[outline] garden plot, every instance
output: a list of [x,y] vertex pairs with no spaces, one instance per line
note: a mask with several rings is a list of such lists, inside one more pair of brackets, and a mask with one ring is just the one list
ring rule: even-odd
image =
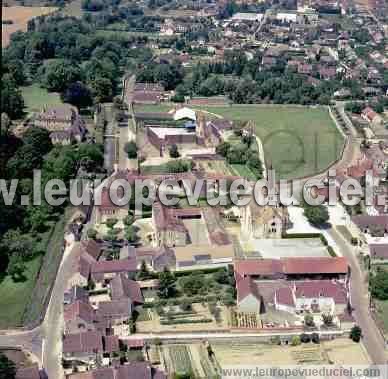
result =
[[202,344],[183,345],[166,345],[161,348],[164,361],[164,363],[169,373],[184,374],[192,373],[199,378],[210,378],[215,376],[218,372],[217,363],[209,358],[206,347]]

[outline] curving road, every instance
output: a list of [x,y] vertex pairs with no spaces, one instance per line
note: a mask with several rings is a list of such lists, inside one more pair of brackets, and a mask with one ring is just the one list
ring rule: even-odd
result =
[[367,285],[367,280],[359,265],[358,259],[355,254],[354,247],[350,245],[334,227],[328,232],[341,249],[343,256],[347,258],[351,270],[350,293],[352,305],[354,309],[353,315],[354,315],[356,322],[361,328],[363,333],[363,342],[374,364],[385,364],[388,362],[385,347],[385,343],[369,311],[369,295]]

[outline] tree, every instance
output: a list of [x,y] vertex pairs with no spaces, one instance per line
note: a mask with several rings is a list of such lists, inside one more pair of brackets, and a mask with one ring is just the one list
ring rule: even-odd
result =
[[65,91],[68,86],[72,83],[77,82],[81,77],[81,73],[79,68],[75,63],[61,59],[48,63],[44,68],[44,72],[42,82],[45,88],[50,91],[61,92]]
[[159,274],[159,283],[158,296],[165,299],[174,296],[176,292],[175,283],[176,282],[175,275],[169,271],[169,270],[166,266],[163,271]]
[[297,346],[301,344],[301,340],[299,336],[293,336],[291,340],[291,345],[293,346]]
[[311,341],[316,344],[319,344],[320,342],[320,337],[318,333],[313,333],[311,336]]
[[302,335],[301,333],[300,339],[302,343],[309,343],[311,340],[310,336],[308,334],[304,333]]
[[112,82],[109,78],[98,76],[90,83],[90,86],[96,103],[99,103],[111,101],[113,94],[113,86]]
[[66,86],[68,87],[61,93],[62,100],[66,103],[68,103],[73,105],[80,109],[90,106],[93,104],[92,94],[89,88],[83,83],[79,81]]
[[308,314],[306,314],[304,318],[304,322],[306,326],[310,327],[314,327],[315,325],[314,319],[312,315]]
[[388,299],[388,273],[384,270],[379,270],[375,275],[371,275],[370,280],[370,286],[371,294],[373,297],[383,301]]
[[8,117],[7,113],[3,112],[4,113],[1,113],[0,134],[0,137],[7,135],[10,127],[11,123],[9,116]]
[[87,233],[87,237],[90,239],[96,240],[97,236],[97,231],[95,229],[91,228],[92,229],[88,229]]
[[108,219],[107,219],[105,223],[107,227],[111,229],[112,228],[115,226],[118,221],[116,218],[110,218]]
[[359,342],[361,339],[362,335],[362,331],[360,327],[356,325],[354,326],[353,326],[350,332],[350,339],[351,339],[355,342]]
[[179,154],[178,148],[176,144],[172,144],[169,150],[169,154],[171,158],[179,158],[180,156],[180,152]]
[[309,222],[313,225],[315,226],[319,226],[324,224],[329,220],[329,216],[328,211],[326,207],[322,205],[313,206],[305,204],[303,207],[304,209],[304,214]]
[[137,238],[137,235],[135,227],[132,225],[130,225],[125,228],[125,238],[128,242],[132,243],[136,242]]
[[146,262],[143,260],[142,260],[140,268],[137,275],[137,279],[140,280],[148,279],[149,277],[149,271]]
[[127,154],[129,159],[133,159],[137,158],[137,151],[138,149],[136,143],[133,141],[129,141],[131,142],[126,143],[124,147],[124,150]]
[[1,352],[0,353],[0,379],[14,379],[16,376],[16,369],[15,365],[6,355]]
[[11,119],[14,119],[23,116],[24,101],[21,93],[16,84],[14,80],[10,74],[6,74],[1,76],[2,78],[0,87],[1,91],[1,113],[5,112]]
[[226,142],[223,142],[217,146],[216,149],[216,153],[224,157],[226,157],[231,147],[230,143]]
[[322,320],[324,324],[324,325],[329,326],[333,325],[333,315],[329,313],[323,313],[322,316]]
[[14,256],[11,256],[9,261],[7,270],[7,274],[11,276],[14,281],[16,282],[25,280],[24,272],[26,268],[26,267],[23,261],[22,257],[21,257],[17,255],[12,255]]

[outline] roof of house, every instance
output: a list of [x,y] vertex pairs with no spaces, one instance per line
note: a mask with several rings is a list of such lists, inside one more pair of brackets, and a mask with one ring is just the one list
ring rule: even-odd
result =
[[375,215],[377,216],[369,215],[356,215],[351,218],[354,223],[360,228],[367,228],[372,225],[379,225],[385,228],[386,229],[388,229],[388,215]]
[[117,374],[117,379],[128,379],[132,378],[137,379],[152,379],[152,371],[151,367],[148,362],[134,362],[127,365],[123,365],[119,367],[118,367],[117,371],[118,375]]
[[132,303],[130,299],[126,298],[121,299],[109,301],[99,302],[98,307],[98,312],[102,317],[109,318],[114,318],[129,317],[131,314],[131,307]]
[[117,335],[111,335],[104,337],[105,347],[105,352],[110,353],[117,352],[120,350],[119,347],[119,339]]
[[254,296],[257,300],[260,300],[261,296],[259,292],[258,285],[249,277],[245,277],[237,282],[236,284],[237,296],[237,300],[238,304],[240,302],[248,296],[250,295]]
[[88,331],[81,333],[73,334],[69,334],[65,335],[63,342],[63,351],[65,354],[70,353],[96,353],[94,352],[103,353],[102,337],[101,333],[93,331]]
[[115,260],[107,261],[100,261],[92,263],[91,272],[92,274],[105,273],[123,273],[134,272],[137,268],[137,264],[136,259],[130,259]]
[[38,365],[36,363],[35,365],[28,367],[24,367],[17,369],[15,379],[41,379],[41,377]]
[[90,274],[91,270],[93,264],[97,263],[95,259],[90,255],[84,252],[80,254],[80,255],[77,262],[78,266],[77,268],[79,273],[85,278],[88,279]]
[[92,240],[85,240],[80,242],[80,247],[82,252],[85,252],[91,256],[95,259],[96,259],[97,261],[101,254],[101,250],[100,246],[96,241]]
[[85,303],[81,301],[76,301],[72,303],[64,306],[64,318],[65,322],[66,322],[80,318],[80,319],[86,321],[84,322],[92,323],[95,318],[95,311],[93,307],[88,303]]
[[89,295],[88,291],[81,287],[77,285],[76,285],[72,287],[64,294],[64,299],[69,303],[75,302],[75,301],[79,300],[87,303],[89,299]]
[[371,258],[377,258],[384,259],[388,259],[388,244],[370,244],[369,246],[370,254]]
[[67,378],[70,379],[116,379],[115,373],[115,369],[112,367],[108,367],[104,368],[101,368],[89,371],[79,373],[75,373],[68,376]]
[[347,291],[341,283],[328,280],[311,280],[309,281],[300,281],[290,282],[288,287],[279,288],[276,292],[277,303],[290,306],[295,306],[295,300],[302,298],[310,299],[323,298],[331,298],[337,304],[347,304]]
[[262,276],[271,275],[279,273],[290,274],[340,274],[348,272],[348,265],[346,259],[343,257],[296,257],[292,258],[270,259],[255,259],[239,260],[235,261],[234,268],[235,272],[241,277],[250,276]]
[[144,301],[139,284],[136,281],[129,279],[122,274],[116,276],[112,279],[110,283],[111,295],[112,300],[118,300],[124,298],[129,298],[133,303],[137,303],[141,304],[145,302]]

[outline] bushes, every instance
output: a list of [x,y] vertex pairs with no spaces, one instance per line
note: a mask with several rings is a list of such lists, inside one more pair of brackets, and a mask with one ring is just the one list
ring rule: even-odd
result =
[[172,320],[160,321],[160,324],[163,325],[170,325],[189,324],[208,323],[212,322],[213,320],[209,318],[204,318],[202,319],[192,319],[194,320],[188,319],[182,319]]
[[311,339],[310,335],[309,335],[305,333],[303,333],[302,335],[301,333],[300,340],[303,343],[308,343],[312,340]]

